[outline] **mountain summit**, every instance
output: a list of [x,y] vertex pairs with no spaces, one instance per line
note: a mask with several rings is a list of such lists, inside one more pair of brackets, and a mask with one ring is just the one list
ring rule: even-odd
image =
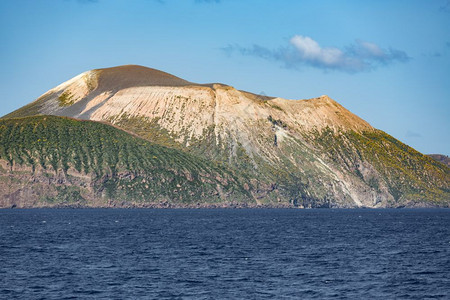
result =
[[[449,182],[449,168],[418,152],[383,132],[374,128],[327,96],[304,100],[291,100],[257,95],[222,84],[196,84],[161,71],[140,66],[129,65],[85,72],[50,90],[30,104],[7,115],[3,119],[10,119],[44,115],[48,115],[101,122],[122,129],[155,145],[166,147],[184,155],[189,155],[193,161],[205,159],[221,167],[221,178],[229,176],[234,188],[223,185],[217,188],[218,202],[226,205],[239,198],[241,205],[258,205],[308,207],[387,207],[410,206],[448,206],[450,201]],[[127,193],[113,192],[105,196],[109,201]],[[10,170],[18,163],[26,166],[26,162],[9,160]],[[147,199],[143,197],[143,203],[155,203],[159,198]],[[0,158],[11,157],[11,153],[4,149]],[[183,200],[188,203],[200,200],[187,196]],[[56,174],[62,169],[56,165],[52,170]],[[118,176],[111,167],[109,176]],[[68,163],[65,173],[74,168]],[[83,189],[79,186],[79,193],[83,199]],[[178,165],[179,170],[184,169],[185,165]],[[224,189],[234,191],[227,194]]]
[[177,119],[172,121],[161,117],[168,113],[173,113],[189,122],[201,117],[201,121],[195,121],[199,127],[196,131],[201,133],[205,127],[219,125],[226,119],[235,119],[256,120],[273,116],[282,115],[288,120],[302,127],[310,129],[314,127],[320,129],[325,127],[360,130],[372,129],[370,125],[338,104],[327,96],[301,101],[267,97],[237,90],[230,86],[219,84],[195,84],[158,70],[134,65],[126,65],[117,67],[87,71],[73,78],[50,90],[32,103],[4,117],[19,117],[37,114],[65,116],[74,118],[116,122],[124,116],[135,117],[161,118],[160,123],[170,122],[173,128],[175,120],[180,126],[187,125]]

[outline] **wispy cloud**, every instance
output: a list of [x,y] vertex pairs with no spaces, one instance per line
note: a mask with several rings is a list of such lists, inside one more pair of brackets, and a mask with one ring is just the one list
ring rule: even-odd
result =
[[233,44],[222,49],[229,54],[236,52],[246,55],[255,56],[270,60],[283,62],[286,67],[299,69],[302,66],[309,66],[326,70],[331,70],[342,71],[352,73],[372,70],[378,66],[388,65],[397,62],[405,62],[411,59],[404,51],[397,50],[392,48],[384,49],[373,43],[360,40],[356,40],[353,44],[343,49],[335,47],[321,47],[318,42],[309,37],[300,35],[295,35],[290,40],[288,45],[274,50],[258,45],[254,45],[251,47],[244,47]]

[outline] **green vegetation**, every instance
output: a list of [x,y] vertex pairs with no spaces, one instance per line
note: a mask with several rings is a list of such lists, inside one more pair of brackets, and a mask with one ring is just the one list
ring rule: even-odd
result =
[[75,103],[75,100],[73,95],[68,91],[64,91],[61,95],[58,96],[58,101],[60,106],[69,106]]
[[[143,205],[157,203],[167,203],[171,205],[189,205],[197,203],[218,204],[231,201],[238,203],[257,203],[272,205],[276,204],[309,207],[322,207],[351,206],[354,202],[342,188],[342,180],[346,180],[350,187],[375,193],[387,201],[389,194],[393,196],[392,201],[382,205],[394,206],[424,204],[448,206],[450,197],[450,168],[418,152],[383,132],[376,130],[364,132],[344,131],[335,131],[329,128],[300,136],[290,135],[274,144],[274,126],[287,128],[287,124],[271,116],[254,125],[256,129],[246,142],[238,140],[236,135],[216,135],[214,126],[207,127],[199,139],[192,138],[187,141],[179,138],[190,136],[186,133],[175,136],[160,126],[157,119],[124,115],[119,119],[109,120],[133,134],[99,123],[58,117],[44,116],[0,120],[0,159],[7,161],[9,166],[28,166],[37,178],[39,201],[47,205],[90,205],[94,199],[98,205]],[[7,186],[10,193],[22,189],[30,179],[24,170],[14,170],[15,176],[7,176],[7,167],[4,163],[0,168],[0,185]],[[335,178],[336,171],[350,177]],[[47,188],[39,176],[47,178]]]
[[[0,120],[0,159],[7,160],[10,166],[19,165],[31,167],[32,171],[37,174],[45,173],[54,178],[59,174],[64,178],[64,182],[57,183],[56,196],[49,192],[39,196],[42,201],[52,204],[83,204],[89,198],[101,198],[107,203],[112,200],[133,203],[152,203],[165,202],[187,204],[197,202],[215,203],[226,200],[224,195],[229,195],[235,201],[250,201],[250,196],[238,182],[234,175],[221,166],[198,158],[189,154],[140,139],[113,127],[99,123],[52,116],[38,116],[19,119],[10,119]],[[89,175],[91,182],[80,182],[80,177],[84,174]],[[81,175],[75,177],[74,172]],[[89,188],[92,193],[88,193]]]
[[269,103],[270,107],[271,107],[277,110],[284,112],[284,110],[279,106],[271,102]]
[[76,186],[56,186],[56,196],[51,197],[51,196],[46,195],[41,198],[41,200],[49,204],[54,204],[71,205],[75,204],[82,205],[86,205],[88,201],[82,197],[80,188]]
[[168,147],[177,149],[181,149],[182,147],[169,132],[158,124],[158,118],[150,119],[142,116],[138,117],[129,115],[125,113],[117,120],[113,120],[115,125],[119,126],[120,128],[124,128],[128,131],[132,132],[140,137],[155,143]]
[[[317,132],[315,140],[319,145],[324,153],[337,165],[342,167],[358,176],[376,191],[380,188],[380,180],[385,183],[390,193],[398,203],[407,202],[433,202],[439,204],[448,203],[450,196],[450,168],[420,153],[389,135],[379,130],[368,131],[360,133],[352,131],[335,133],[330,128],[321,132]],[[369,163],[378,173],[378,180],[372,176],[365,178],[359,170],[364,163]]]

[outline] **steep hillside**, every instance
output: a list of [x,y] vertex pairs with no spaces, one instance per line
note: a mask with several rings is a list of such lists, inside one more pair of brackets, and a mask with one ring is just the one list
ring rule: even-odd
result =
[[124,66],[114,68],[95,70],[84,73],[51,90],[29,105],[4,117],[30,116],[38,114],[63,116],[105,122],[122,128],[154,143],[220,163],[236,174],[247,187],[258,205],[279,203],[303,207],[359,207],[438,206],[448,206],[450,202],[450,169],[419,153],[386,134],[374,128],[327,96],[304,100],[292,100],[259,96],[221,84],[195,84],[157,70],[136,66]]
[[66,205],[75,206],[192,206],[223,203],[243,205],[253,201],[247,191],[239,184],[234,175],[221,166],[200,159],[179,151],[154,144],[107,125],[98,123],[51,116],[42,116],[17,119],[0,120],[0,207],[62,206]]
[[330,130],[321,133],[314,141],[320,145],[321,152],[325,154],[337,167],[345,172],[358,176],[372,191],[379,195],[387,193],[393,197],[388,200],[388,206],[423,206],[432,205],[449,207],[450,197],[450,168],[420,153],[389,135],[379,130],[358,133],[353,131],[334,133]]

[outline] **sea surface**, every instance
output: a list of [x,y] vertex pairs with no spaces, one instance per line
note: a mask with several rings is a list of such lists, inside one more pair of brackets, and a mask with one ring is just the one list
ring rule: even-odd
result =
[[9,209],[0,211],[0,299],[424,299],[450,299],[450,210],[440,209],[331,210],[259,209],[33,209],[26,210]]

